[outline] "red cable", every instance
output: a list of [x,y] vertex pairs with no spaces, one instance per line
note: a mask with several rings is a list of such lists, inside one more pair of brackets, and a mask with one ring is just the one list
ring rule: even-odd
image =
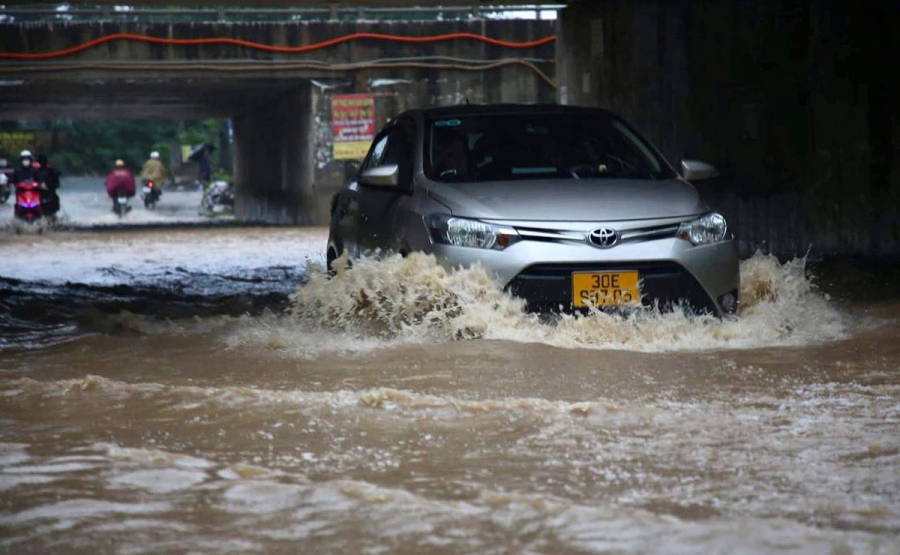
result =
[[411,43],[427,43],[458,39],[471,39],[502,47],[524,49],[543,45],[555,41],[557,37],[552,35],[536,40],[523,42],[505,41],[471,33],[458,33],[421,37],[411,37],[374,33],[355,33],[312,44],[292,47],[277,46],[249,41],[241,39],[220,37],[216,38],[175,39],[125,33],[119,33],[101,37],[73,47],[42,53],[30,53],[0,52],[0,59],[37,60],[59,58],[82,52],[108,42],[127,40],[167,45],[193,45],[226,44],[247,47],[270,52],[294,54],[320,49],[354,40],[363,39],[384,40]]

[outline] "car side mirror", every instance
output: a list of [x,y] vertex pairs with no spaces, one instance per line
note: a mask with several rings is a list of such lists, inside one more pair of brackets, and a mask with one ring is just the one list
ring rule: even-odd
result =
[[360,174],[358,180],[361,184],[378,187],[397,187],[399,183],[399,165],[395,164],[387,164],[378,166],[364,171]]
[[684,159],[681,162],[682,177],[688,181],[699,181],[712,178],[717,177],[719,174],[715,167],[707,163],[701,161]]

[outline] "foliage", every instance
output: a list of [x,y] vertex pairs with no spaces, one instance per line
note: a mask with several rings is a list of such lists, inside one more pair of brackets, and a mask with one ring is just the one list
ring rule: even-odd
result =
[[52,162],[66,174],[107,173],[117,158],[125,160],[127,167],[138,168],[148,156],[150,151],[174,140],[177,134],[176,122],[153,120],[116,121],[98,120],[90,121],[62,121],[54,123],[51,127],[62,134],[64,138],[56,149],[52,149],[48,154]]
[[233,175],[223,168],[219,167],[213,173],[211,177],[211,181],[224,181],[228,183],[234,183]]
[[50,123],[50,130],[56,132],[61,138],[47,153],[51,161],[65,174],[104,174],[109,171],[116,159],[122,158],[130,169],[139,169],[152,150],[159,150],[162,161],[167,168],[172,168],[172,155],[178,156],[178,146],[182,144],[197,144],[208,142],[219,148],[225,122],[221,120],[188,120],[181,126],[177,121],[151,119],[145,120],[60,120]]

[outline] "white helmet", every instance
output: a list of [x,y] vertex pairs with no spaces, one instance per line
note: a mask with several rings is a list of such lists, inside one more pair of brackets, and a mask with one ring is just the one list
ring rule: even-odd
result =
[[20,158],[32,158],[32,154],[30,150],[22,150],[20,154]]
[[150,158],[153,159],[159,159],[160,155],[158,151],[152,151],[150,154]]

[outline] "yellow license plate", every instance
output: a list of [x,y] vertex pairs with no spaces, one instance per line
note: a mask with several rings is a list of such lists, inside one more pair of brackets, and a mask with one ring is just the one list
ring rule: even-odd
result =
[[620,271],[618,272],[581,272],[572,274],[573,305],[577,307],[594,306],[614,306],[638,303],[640,299],[639,282],[639,271]]

